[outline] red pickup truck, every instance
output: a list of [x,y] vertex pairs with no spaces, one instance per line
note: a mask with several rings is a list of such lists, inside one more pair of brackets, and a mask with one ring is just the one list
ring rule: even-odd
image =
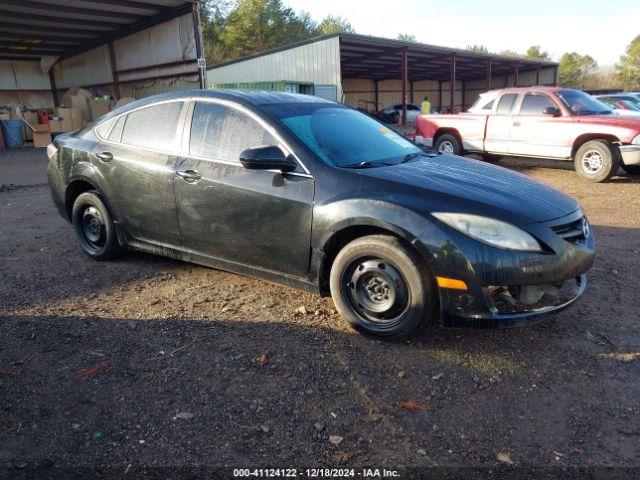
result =
[[472,152],[489,155],[526,156],[574,161],[576,171],[586,179],[597,182],[606,180],[615,174],[620,166],[630,174],[640,174],[640,118],[618,116],[596,99],[581,91],[556,87],[520,87],[501,90],[493,98],[485,96],[487,105],[477,105],[483,113],[465,113],[453,115],[419,115],[416,120],[416,142],[442,152],[457,154]]

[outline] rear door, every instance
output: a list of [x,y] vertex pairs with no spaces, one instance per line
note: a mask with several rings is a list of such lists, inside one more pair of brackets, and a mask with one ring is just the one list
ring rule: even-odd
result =
[[101,171],[111,189],[108,200],[116,207],[119,219],[124,225],[129,235],[135,239],[170,246],[177,246],[179,242],[179,233],[177,221],[174,191],[174,167],[180,151],[180,136],[178,132],[186,114],[183,101],[170,101],[155,104],[134,110],[119,117],[101,143],[96,146],[93,152],[95,163]]
[[193,111],[188,155],[178,164],[176,173],[189,172],[195,179],[177,178],[175,186],[178,216],[183,248],[208,256],[258,267],[305,278],[309,269],[311,228],[314,192],[314,180],[301,166],[297,171],[288,173],[274,171],[245,169],[239,162],[239,155],[244,149],[262,146],[279,146],[286,152],[291,153],[271,128],[248,111],[236,105],[225,102],[197,101]]
[[513,121],[512,118],[512,113],[518,97],[518,93],[506,93],[497,99],[497,105],[494,110],[494,113],[487,117],[485,136],[485,151],[492,153],[509,154],[509,151],[511,130]]
[[564,158],[570,156],[571,152],[570,140],[572,127],[572,123],[569,117],[546,115],[542,112],[549,107],[557,108],[561,112],[560,106],[548,95],[538,92],[529,92],[524,95],[517,114],[513,116],[511,134],[510,153],[518,155],[525,155],[539,157]]

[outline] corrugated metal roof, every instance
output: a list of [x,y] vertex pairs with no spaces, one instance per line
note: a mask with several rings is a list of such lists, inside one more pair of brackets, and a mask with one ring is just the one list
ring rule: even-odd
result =
[[43,56],[53,55],[66,58],[189,12],[197,2],[193,0],[0,0],[0,59],[38,60]]
[[409,79],[422,79],[447,80],[450,75],[451,57],[456,56],[456,80],[466,80],[477,79],[479,72],[485,70],[490,59],[493,76],[512,74],[515,66],[522,72],[533,70],[539,67],[556,67],[558,63],[524,57],[514,57],[453,48],[350,33],[335,33],[294,43],[212,66],[211,69],[273,54],[334,37],[340,37],[340,51],[341,73],[343,78],[363,78],[383,80],[401,77],[401,52],[406,48],[408,56],[408,69]]

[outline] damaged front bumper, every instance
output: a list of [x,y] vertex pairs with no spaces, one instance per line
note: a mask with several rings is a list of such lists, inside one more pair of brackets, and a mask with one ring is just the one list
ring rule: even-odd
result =
[[431,255],[429,264],[435,276],[461,279],[466,285],[467,289],[438,288],[442,327],[457,328],[492,328],[507,327],[532,323],[545,316],[556,313],[570,306],[584,293],[586,285],[586,273],[592,265],[595,257],[595,239],[587,223],[584,229],[580,228],[584,223],[582,211],[578,210],[570,215],[551,221],[527,226],[527,231],[536,237],[544,247],[544,252],[528,252],[500,249],[478,242],[459,232],[450,230],[443,232],[438,228],[426,231],[419,240]]
[[640,165],[640,145],[622,145],[619,147],[624,165],[630,166],[631,165]]

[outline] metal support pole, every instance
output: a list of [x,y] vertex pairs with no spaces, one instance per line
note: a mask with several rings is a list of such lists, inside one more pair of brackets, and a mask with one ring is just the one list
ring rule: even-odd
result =
[[121,96],[117,67],[116,57],[114,47],[112,42],[108,42],[108,48],[110,64],[112,75],[113,88],[114,94],[118,101],[121,97]]
[[414,84],[413,80],[410,80],[409,84],[410,86],[410,92],[409,99],[409,103],[415,103],[414,98]]
[[462,113],[465,109],[466,91],[465,93],[466,87],[466,82],[464,81],[461,82],[462,87],[461,98],[461,111]]
[[443,81],[439,79],[438,84],[438,107],[441,113],[442,113],[442,85]]
[[50,86],[54,102],[54,106],[59,106],[59,99],[56,84],[55,78],[54,69],[55,64],[50,67],[49,72],[48,71],[49,75]]
[[192,14],[194,27],[194,31],[196,47],[196,53],[198,60],[198,71],[200,87],[202,89],[206,89],[206,66],[200,64],[200,59],[204,59],[203,48],[203,43],[200,25],[200,18],[199,14],[198,3],[197,2],[192,4]]
[[491,90],[491,86],[492,68],[492,60],[490,57],[487,61],[487,65],[486,69],[487,73],[486,80],[486,91]]
[[540,85],[541,72],[541,68],[542,67],[538,66],[536,72],[536,85]]
[[406,46],[402,50],[402,117],[401,124],[406,126],[407,112],[407,97],[408,75],[408,50]]
[[377,80],[374,80],[374,102],[375,104],[374,109],[376,116],[379,114],[379,84],[378,86],[379,80],[375,79]]
[[452,55],[450,65],[451,70],[450,71],[450,113],[454,113],[455,101],[455,95],[456,73],[456,59],[455,55]]
[[514,86],[517,87],[519,82],[519,64],[516,63],[514,67]]

